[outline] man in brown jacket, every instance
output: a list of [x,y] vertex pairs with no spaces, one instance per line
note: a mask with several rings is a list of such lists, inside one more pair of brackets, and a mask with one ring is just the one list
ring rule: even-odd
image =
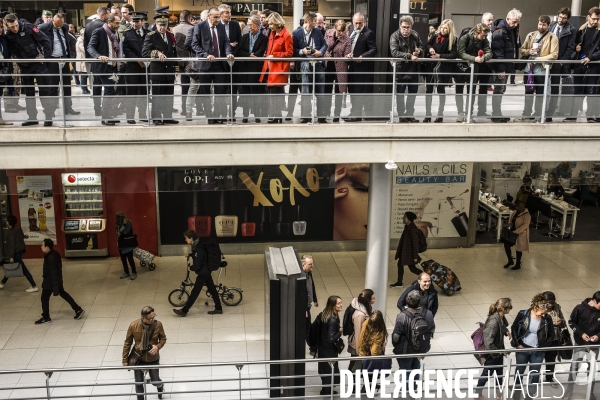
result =
[[[153,308],[149,306],[145,306],[141,312],[141,319],[135,320],[129,326],[124,344],[122,356],[123,366],[127,366],[130,353],[133,343],[133,349],[139,356],[139,361],[136,365],[140,366],[145,365],[159,365],[159,350],[163,348],[166,343],[166,336],[161,322],[156,320],[156,315]],[[144,380],[144,372],[138,368],[134,373],[136,383],[137,400],[144,400],[145,387],[142,383]],[[159,369],[154,369],[150,368],[149,372],[152,384],[157,387],[158,394],[158,398],[162,400],[162,394],[164,387],[159,376]]]
[[403,283],[404,267],[408,266],[409,270],[417,275],[423,272],[414,265],[422,261],[418,253],[419,247],[419,229],[414,222],[417,217],[415,213],[411,212],[406,212],[403,216],[405,227],[400,239],[395,257],[395,260],[398,260],[398,278],[396,282],[390,285],[391,288],[402,287]]

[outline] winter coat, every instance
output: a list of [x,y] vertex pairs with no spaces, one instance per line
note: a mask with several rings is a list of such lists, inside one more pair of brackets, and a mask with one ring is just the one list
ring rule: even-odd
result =
[[207,262],[207,252],[205,246],[201,245],[199,239],[196,239],[192,244],[190,255],[192,258],[192,265],[190,266],[190,270],[195,272],[198,275],[206,275],[210,273]]
[[363,324],[368,318],[367,310],[363,305],[358,302],[357,298],[354,298],[351,303],[351,305],[355,310],[353,314],[352,319],[354,327],[354,333],[349,337],[348,342],[348,352],[353,355],[358,355],[358,346],[359,340],[362,330]]
[[[428,290],[428,304],[427,309],[435,316],[439,307],[438,295],[437,292],[433,286],[433,284],[431,284]],[[412,291],[415,290],[421,291],[420,286],[417,279],[413,284],[406,289],[400,297],[397,303],[398,309],[402,311],[407,307],[406,300],[407,295]]]
[[[262,73],[260,79],[261,82],[266,82],[268,86],[285,86],[288,82],[288,74],[290,70],[290,62],[286,61],[271,61],[267,59],[264,63],[262,69]],[[278,58],[293,57],[294,51],[294,46],[292,38],[284,26],[278,35],[274,30],[270,35],[265,57],[271,56]]]
[[518,33],[518,26],[514,28],[509,27],[505,19],[499,19],[494,22],[492,29],[492,39],[491,48],[494,59],[507,60],[505,63],[495,63],[491,64],[491,69],[497,73],[505,72],[508,73],[514,73],[514,60],[519,57],[519,49],[521,45]]
[[[547,32],[541,41],[540,44],[538,56],[533,59],[535,60],[555,60],[558,58],[559,44],[558,38],[551,32]],[[530,56],[529,52],[535,42],[538,31],[535,31],[528,34],[525,40],[520,49],[521,58],[525,58]]]
[[156,361],[160,359],[159,351],[163,348],[167,340],[162,323],[160,321],[156,321],[151,335],[149,338],[149,344],[157,346],[158,350],[154,355],[149,354],[146,350],[141,348],[142,337],[143,333],[143,324],[140,318],[131,323],[127,331],[122,354],[122,359],[123,363],[127,362],[131,349],[132,344],[134,345],[134,349],[141,357],[140,359],[146,362]]
[[[511,329],[513,347],[518,347],[519,345],[523,345],[523,338],[526,336],[531,319],[531,313],[530,309],[526,318],[524,313],[529,310],[521,310],[514,319]],[[547,314],[542,317],[537,332],[538,348],[547,347],[551,346],[554,341],[556,340],[553,327],[552,318]],[[518,333],[519,324],[522,319],[520,333]]]
[[395,260],[400,260],[398,264],[402,266],[415,264],[415,259],[417,259],[417,263],[421,261],[418,251],[419,249],[419,229],[414,222],[414,221],[407,225],[406,225],[400,239],[395,256]]
[[5,258],[13,258],[14,260],[14,255],[19,252],[22,252],[26,249],[24,239],[24,235],[22,230],[20,226],[14,226],[6,230],[6,251]]
[[[76,58],[84,60],[85,59],[85,55],[84,40],[83,35],[80,35],[77,40],[76,45]],[[86,64],[85,61],[81,61],[76,63],[76,68],[78,72],[87,72]]]
[[480,64],[475,62],[475,59],[481,49],[484,53],[484,58],[485,62],[489,61],[493,57],[489,42],[486,37],[481,41],[476,40],[474,36],[474,30],[471,30],[460,38],[458,42],[457,53],[458,51],[458,57],[464,60],[474,63],[475,69],[475,73],[479,73]]
[[419,58],[424,57],[424,46],[417,32],[412,29],[408,38],[405,38],[401,35],[399,29],[390,36],[390,52],[392,57],[402,59],[397,64],[397,73],[401,74],[419,71],[420,67],[418,63],[411,61],[412,52],[416,50],[420,50]]
[[[409,331],[411,318],[408,317],[405,312],[401,311],[397,316],[392,335],[392,343],[394,347],[393,354],[410,354],[408,346],[409,344],[409,337],[407,336]],[[428,323],[432,337],[435,331],[434,315],[428,310],[426,310],[424,316],[425,319]],[[414,316],[422,312],[422,307],[417,309],[408,309],[408,312]]]
[[383,355],[385,351],[386,339],[387,332],[376,332],[372,331],[368,333],[366,329],[369,322],[367,319],[363,323],[359,340],[358,345],[358,354],[361,356],[374,356]]
[[574,339],[576,345],[595,344],[598,343],[587,342],[583,340],[582,336],[585,332],[588,336],[600,335],[600,310],[587,304],[593,299],[587,297],[582,303],[575,306],[570,316],[568,323],[572,330]]
[[326,323],[321,323],[321,328],[319,344],[319,348],[331,350],[335,350],[336,348],[335,344],[337,340],[341,338],[342,334],[340,330],[340,322],[339,318],[331,316]]
[[[498,350],[505,349],[504,338],[508,330],[508,321],[504,316],[500,317],[499,313],[496,312],[487,318],[483,332],[484,345],[487,350]],[[490,355],[495,358],[502,355],[499,354]]]
[[[430,49],[434,49],[436,54],[440,55],[440,59],[456,59],[458,54],[457,47],[457,39],[455,38],[450,50],[450,44],[449,37],[445,36],[444,40],[438,42],[438,35],[434,33],[426,44],[424,52],[427,58],[431,58]],[[437,63],[433,62],[428,62],[426,63],[428,71],[431,71],[442,74],[452,72],[454,63],[446,62],[441,62]],[[440,75],[439,78],[444,81],[450,81],[451,77],[450,75]]]
[[517,216],[517,211],[515,210],[511,215],[509,219],[509,226],[512,226],[512,222],[516,217],[515,224],[515,228],[514,233],[519,234],[515,243],[515,250],[521,252],[525,251],[529,251],[529,226],[531,222],[531,217],[528,210],[526,208],[522,213]]
[[44,255],[43,270],[43,276],[42,289],[51,290],[54,295],[58,295],[63,286],[62,271],[62,263],[60,255],[57,251],[52,249]]
[[[328,29],[325,34],[325,41],[327,45],[327,49],[324,57],[334,57],[341,58],[352,52],[352,42],[348,35],[343,35],[339,38],[335,37],[336,29]],[[336,81],[339,86],[340,93],[347,93],[348,71],[348,62],[344,61],[328,61],[328,63],[335,62],[336,77]]]
[[[592,61],[596,61],[600,60],[600,29],[596,27],[596,31],[594,32],[591,49],[586,56]],[[593,29],[588,27],[586,23],[581,26],[576,35],[575,44],[581,44],[585,35],[586,29]],[[580,59],[580,53],[577,53],[576,59]],[[582,49],[582,52],[586,50]]]
[[[560,32],[560,36],[558,37],[559,43],[558,60],[569,60],[574,59],[576,54],[575,49],[575,41],[577,32],[575,28],[571,23],[567,21],[562,27]],[[554,33],[555,27],[556,29],[557,22],[553,22],[549,27],[549,31]]]

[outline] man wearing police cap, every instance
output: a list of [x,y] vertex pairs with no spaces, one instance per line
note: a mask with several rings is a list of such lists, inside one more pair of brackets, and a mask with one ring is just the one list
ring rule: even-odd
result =
[[156,20],[160,18],[166,18],[168,23],[169,14],[168,9],[169,11],[169,6],[163,6],[154,9],[155,13],[154,20],[156,21],[151,25],[149,26],[148,30],[151,31],[155,31],[157,27],[156,26],[157,23]]
[[28,120],[22,123],[23,126],[38,125],[35,98],[34,80],[38,85],[40,98],[45,116],[45,126],[51,126],[56,104],[52,99],[53,92],[50,87],[50,76],[43,61],[35,61],[34,59],[51,58],[52,48],[49,38],[33,25],[24,20],[19,20],[15,14],[9,14],[4,18],[7,28],[6,37],[11,56],[18,59],[32,59],[32,62],[18,62],[21,73],[27,75],[22,77],[22,82],[25,87]]
[[[126,104],[126,116],[128,124],[135,124],[134,115],[137,106],[140,120],[147,120],[147,85],[145,73],[145,64],[141,61],[130,61],[126,63],[125,78],[127,99]],[[142,14],[133,13],[131,17],[131,29],[127,30],[122,33],[122,45],[124,58],[144,58],[142,55],[142,50],[145,38],[149,31],[143,28]]]
[[176,124],[179,122],[172,118],[175,74],[175,68],[178,62],[167,60],[170,58],[176,58],[176,40],[172,33],[167,31],[168,21],[167,17],[160,17],[156,19],[156,30],[148,33],[145,38],[142,53],[142,57],[157,59],[158,61],[151,62],[149,68],[149,76],[152,82],[152,118],[157,125],[168,124]]

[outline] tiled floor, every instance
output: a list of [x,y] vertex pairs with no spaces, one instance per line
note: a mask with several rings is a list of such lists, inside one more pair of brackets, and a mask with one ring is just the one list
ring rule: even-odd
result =
[[[176,317],[166,297],[186,275],[184,257],[155,258],[157,267],[154,272],[140,267],[137,281],[119,280],[122,269],[119,259],[64,260],[65,288],[87,312],[81,320],[73,320],[73,311],[62,299],[52,297],[51,302],[52,323],[39,326],[32,324],[40,316],[40,293],[25,293],[26,281],[22,278],[10,280],[0,294],[0,369],[5,370],[107,366],[120,366],[122,346],[129,323],[138,317],[142,306],[152,305],[164,325],[168,341],[161,353],[161,364],[173,364],[261,360],[265,358],[263,255],[228,256],[227,274],[221,280],[227,285],[243,288],[243,302],[235,307],[225,307],[225,315],[209,316],[202,296],[186,318]],[[518,272],[501,268],[505,261],[503,247],[496,245],[462,249],[429,250],[425,255],[451,267],[460,279],[464,289],[450,298],[440,293],[440,309],[436,317],[437,328],[432,351],[440,352],[472,349],[470,336],[478,321],[484,321],[489,304],[506,295],[513,299],[514,311],[528,307],[532,295],[545,290],[553,290],[566,315],[580,302],[600,288],[600,272],[597,268],[597,243],[564,243],[532,244],[530,253],[524,254],[524,268]],[[329,294],[339,294],[346,305],[364,286],[365,252],[315,253],[315,285],[322,304]],[[133,393],[133,374],[117,370],[54,373],[49,381],[60,385],[77,384],[89,385],[76,388],[53,388],[52,395],[105,395],[112,399],[116,393]],[[168,384],[167,391],[222,390],[237,388],[237,370],[233,367],[165,369],[160,376],[169,381],[193,381]],[[36,389],[8,391],[0,389],[0,398],[29,398],[46,395],[44,375],[16,374],[0,374],[0,387],[42,385]],[[443,356],[430,360],[435,368],[472,367],[476,365],[472,356]],[[391,331],[397,312],[396,302],[401,290],[389,288],[387,298],[387,323]],[[266,369],[263,365],[242,369],[242,377],[265,378]],[[37,282],[41,285],[41,260],[27,260],[27,264]],[[165,395],[165,398],[211,398],[211,393],[195,394]],[[265,387],[266,380],[243,382],[243,388]],[[213,398],[238,398],[238,393],[212,394]],[[391,260],[388,276],[395,281],[396,265]],[[266,392],[244,393],[243,398],[264,397]],[[319,378],[309,378],[308,383],[319,383]],[[316,373],[316,363],[306,368]]]

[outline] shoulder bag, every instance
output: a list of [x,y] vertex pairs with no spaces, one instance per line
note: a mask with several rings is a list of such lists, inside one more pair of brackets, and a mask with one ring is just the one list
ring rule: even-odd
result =
[[[561,329],[560,337],[558,338],[560,346],[573,346],[573,342],[568,328]],[[561,360],[572,359],[573,355],[573,349],[560,349],[559,352],[559,356]]]
[[514,233],[510,228],[511,227],[502,227],[501,239],[510,244],[515,244],[518,237],[518,234]]
[[342,338],[339,338],[335,343],[336,350],[339,355],[343,350],[344,350],[345,346],[344,342]]
[[139,362],[141,357],[140,356],[135,350],[132,343],[132,349],[128,357],[128,366],[133,366],[138,365]]
[[3,266],[5,279],[6,278],[23,277],[24,275],[22,267],[22,265],[19,261],[19,263],[5,263]]
[[121,234],[118,238],[118,247],[122,249],[123,248],[134,248],[138,247],[137,234],[136,236],[133,232],[133,228],[132,228],[130,233],[126,234],[127,235]]

